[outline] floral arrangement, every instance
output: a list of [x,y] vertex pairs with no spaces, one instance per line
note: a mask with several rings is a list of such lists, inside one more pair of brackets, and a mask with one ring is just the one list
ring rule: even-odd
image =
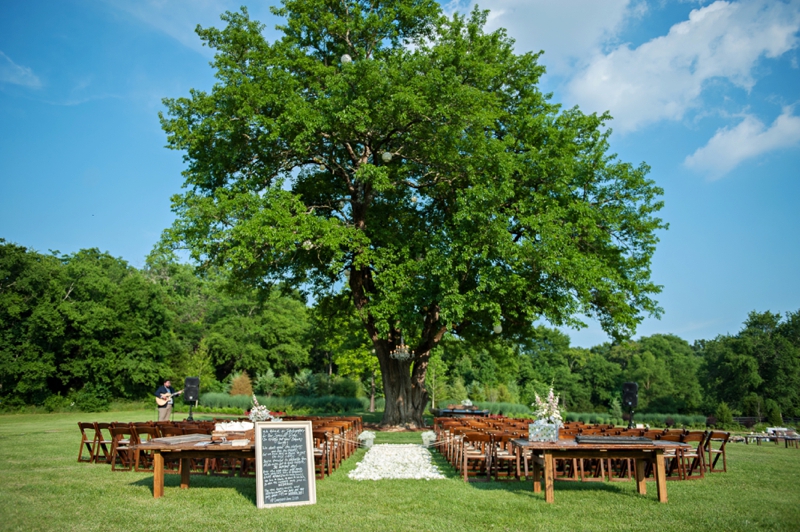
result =
[[558,405],[559,401],[559,397],[555,395],[551,387],[546,400],[543,400],[535,393],[535,402],[531,405],[534,409],[534,414],[538,420],[559,426],[563,426],[563,419]]
[[369,440],[374,440],[376,436],[374,432],[366,430],[361,432],[358,436],[358,440],[360,441]]
[[259,404],[254,393],[252,396],[254,406],[250,411],[249,415],[249,419],[254,422],[261,421],[270,421],[275,419],[267,408],[267,407]]
[[363,431],[358,435],[358,439],[365,448],[371,448],[373,444],[375,437],[375,433],[371,431]]
[[535,398],[535,402],[531,405],[534,409],[534,414],[537,418],[535,422],[529,425],[529,440],[534,441],[557,442],[559,438],[559,427],[563,426],[563,421],[559,407],[558,408],[559,397],[554,394],[551,387],[546,400],[542,400],[536,393]]
[[426,447],[433,445],[436,440],[436,433],[433,431],[426,431],[421,433],[421,437],[424,445]]
[[469,399],[465,399],[461,401],[461,405],[464,407],[472,407],[473,405],[473,404]]

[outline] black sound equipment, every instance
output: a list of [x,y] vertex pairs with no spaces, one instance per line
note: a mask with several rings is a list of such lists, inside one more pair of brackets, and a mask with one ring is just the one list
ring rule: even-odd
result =
[[636,408],[638,404],[638,384],[635,382],[627,382],[623,384],[622,397],[622,402],[623,408],[628,410]]
[[186,377],[185,381],[184,390],[184,398],[186,402],[195,403],[199,398],[199,391],[200,381],[199,377]]

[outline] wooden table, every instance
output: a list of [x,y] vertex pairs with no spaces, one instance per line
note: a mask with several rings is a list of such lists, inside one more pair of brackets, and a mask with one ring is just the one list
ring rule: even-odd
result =
[[190,460],[195,459],[218,458],[255,458],[255,442],[249,442],[246,446],[234,447],[229,443],[225,444],[212,444],[200,447],[198,443],[211,441],[211,436],[199,435],[189,435],[166,438],[161,438],[142,443],[135,447],[140,450],[151,451],[153,455],[154,474],[153,479],[153,494],[155,499],[164,496],[164,461],[180,459],[181,489],[188,489],[190,478]]
[[645,469],[648,462],[653,464],[659,502],[667,503],[665,462],[663,457],[665,450],[684,446],[680,443],[655,441],[650,444],[638,443],[612,444],[578,443],[573,439],[562,439],[557,442],[534,442],[523,439],[513,440],[518,460],[523,450],[528,449],[533,451],[533,492],[541,493],[541,478],[543,472],[545,488],[545,502],[554,503],[555,459],[633,459],[635,463],[635,477],[638,493],[646,495]]
[[772,441],[778,444],[778,439],[776,436],[764,434],[748,434],[744,436],[745,438],[745,443],[749,444],[751,440],[756,441],[757,445],[761,445],[761,441],[768,441],[768,442]]

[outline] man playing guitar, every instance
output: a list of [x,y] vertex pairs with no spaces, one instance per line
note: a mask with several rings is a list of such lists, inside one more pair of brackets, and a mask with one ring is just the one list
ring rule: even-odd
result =
[[166,379],[163,384],[155,392],[155,399],[158,406],[158,421],[168,421],[172,413],[173,405],[173,397],[182,394],[183,390],[176,392],[172,389],[170,380]]

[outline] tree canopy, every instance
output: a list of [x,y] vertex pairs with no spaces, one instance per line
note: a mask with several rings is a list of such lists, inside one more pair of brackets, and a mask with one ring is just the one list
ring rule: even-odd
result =
[[[314,292],[319,299],[346,290],[377,352],[388,397],[384,423],[419,423],[427,400],[424,384],[428,356],[448,330],[457,335],[469,328],[488,333],[500,322],[508,334],[542,317],[554,324],[580,326],[582,315],[594,317],[616,338],[631,334],[644,314],[660,311],[652,296],[660,291],[650,280],[650,262],[657,240],[661,190],[646,178],[648,167],[621,162],[609,153],[607,116],[585,115],[576,108],[563,110],[537,88],[543,70],[536,53],[516,54],[506,31],[484,32],[487,13],[476,9],[468,16],[445,17],[433,0],[286,0],[275,13],[286,18],[281,39],[267,43],[260,24],[250,19],[246,10],[222,15],[227,27],[198,29],[198,34],[216,53],[212,65],[219,80],[210,93],[192,90],[188,98],[167,99],[162,122],[170,147],[185,152],[185,192],[172,200],[178,219],[166,238],[187,247],[199,263],[220,266],[259,287],[282,281]],[[414,359],[398,364],[389,355],[403,338],[413,347]]]

